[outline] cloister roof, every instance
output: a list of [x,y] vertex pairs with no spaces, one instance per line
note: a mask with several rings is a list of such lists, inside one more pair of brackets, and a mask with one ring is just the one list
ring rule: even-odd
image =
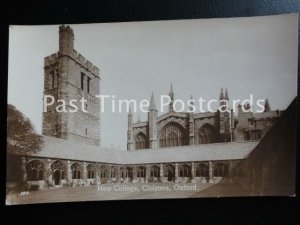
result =
[[236,142],[218,143],[199,145],[181,146],[177,147],[156,149],[155,150],[149,149],[133,151],[124,151],[116,150],[78,143],[76,143],[66,140],[52,137],[44,136],[44,145],[40,151],[32,155],[33,156],[47,158],[64,159],[91,162],[109,163],[114,164],[147,164],[156,163],[179,162],[207,161],[228,160],[237,160],[246,158],[250,152],[254,149],[258,142]]

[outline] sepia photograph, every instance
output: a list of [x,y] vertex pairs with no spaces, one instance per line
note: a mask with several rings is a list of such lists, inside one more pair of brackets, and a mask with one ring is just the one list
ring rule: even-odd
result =
[[296,161],[296,109],[298,61],[298,14],[281,14],[283,15],[231,18],[168,20],[160,21],[43,25],[10,25],[9,30],[9,45],[6,170],[6,205],[67,202],[147,199],[169,199],[261,196],[282,196],[295,197]]

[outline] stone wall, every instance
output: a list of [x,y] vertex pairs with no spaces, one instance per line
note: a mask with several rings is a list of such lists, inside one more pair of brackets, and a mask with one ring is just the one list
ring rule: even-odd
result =
[[[99,98],[94,97],[100,94],[100,79],[92,73],[73,60],[68,58],[63,60],[68,60],[68,63],[62,63],[68,65],[66,73],[68,74],[68,81],[66,86],[61,90],[67,94],[62,98],[67,99],[76,99],[77,103],[78,111],[74,113],[69,113],[68,118],[68,139],[82,142],[87,144],[91,144],[100,145],[100,102]],[[81,73],[85,73],[84,85],[84,89],[81,91]],[[90,85],[90,90],[87,94],[87,77],[91,78]],[[80,100],[82,98],[87,99],[87,103],[82,107]],[[83,107],[87,112],[82,111]]]
[[234,173],[235,181],[241,183],[249,193],[249,195],[295,195],[295,188],[296,156],[296,98],[288,108],[269,131],[263,138],[255,149],[251,153],[249,157],[234,167]]

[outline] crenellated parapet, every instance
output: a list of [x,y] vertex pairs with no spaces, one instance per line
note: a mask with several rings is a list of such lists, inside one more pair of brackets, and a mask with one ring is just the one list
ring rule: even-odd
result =
[[61,25],[59,28],[60,33],[62,31],[68,31],[73,33],[73,29],[68,25]]
[[72,55],[75,61],[81,65],[86,68],[93,73],[98,76],[99,76],[99,71],[100,71],[98,67],[94,65],[88,60],[83,56],[75,50],[73,50],[73,55]]
[[45,67],[48,66],[52,65],[58,62],[59,58],[59,54],[57,53],[55,53],[51,55],[44,58],[44,65]]
[[[100,69],[96,66],[92,64],[92,63],[79,53],[75,50],[73,50],[73,54],[70,56],[69,57],[73,58],[77,63],[84,67],[92,73],[96,75],[97,76],[99,76],[100,72]],[[44,66],[46,67],[54,64],[58,62],[61,55],[59,52],[58,52],[44,58]]]

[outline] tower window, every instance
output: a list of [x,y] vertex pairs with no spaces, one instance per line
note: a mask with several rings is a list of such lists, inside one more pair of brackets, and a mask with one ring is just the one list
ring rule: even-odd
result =
[[88,108],[88,104],[84,105],[86,106],[85,109],[87,112]]
[[85,131],[85,135],[87,135],[87,131],[88,132],[86,127]]
[[84,80],[85,74],[83,73],[81,73],[81,90],[84,90]]
[[55,131],[56,137],[58,137],[59,129],[59,127],[57,123],[55,126]]
[[90,90],[90,82],[91,78],[89,77],[87,77],[87,91],[89,94]]

